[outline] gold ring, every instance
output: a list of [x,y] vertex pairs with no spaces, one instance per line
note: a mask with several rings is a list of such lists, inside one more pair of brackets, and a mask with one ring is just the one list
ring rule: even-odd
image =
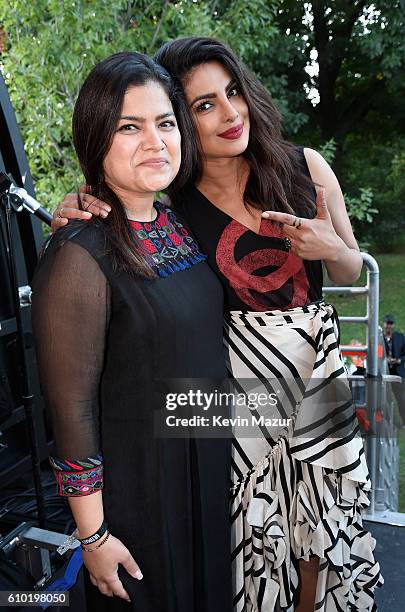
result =
[[58,210],[58,216],[59,218],[63,218],[61,213],[63,209],[63,207],[60,207]]
[[292,246],[291,241],[289,237],[285,237],[284,240],[285,246],[288,252],[289,250],[290,252]]

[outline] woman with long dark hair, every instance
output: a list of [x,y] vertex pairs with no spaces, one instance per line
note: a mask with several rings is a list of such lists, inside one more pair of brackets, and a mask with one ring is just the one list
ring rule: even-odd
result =
[[230,440],[155,436],[154,407],[160,407],[154,379],[222,379],[226,374],[222,343],[223,294],[221,286],[189,232],[174,212],[155,200],[153,195],[173,181],[187,182],[193,152],[188,116],[167,72],[145,55],[122,52],[103,61],[91,71],[79,93],[73,116],[73,141],[86,181],[94,194],[112,207],[108,219],[73,223],[50,238],[33,282],[33,321],[41,380],[46,405],[51,414],[56,450],[51,459],[61,495],[67,497],[75,519],[84,561],[88,611],[181,612],[221,612],[232,609],[229,506]]
[[[374,589],[383,583],[373,553],[375,542],[362,525],[362,513],[368,504],[369,477],[345,371],[339,349],[338,319],[333,308],[322,300],[322,261],[332,281],[349,284],[359,277],[363,261],[349,221],[339,183],[326,161],[313,150],[296,146],[282,139],[280,116],[267,91],[225,44],[209,38],[185,38],[166,43],[154,58],[163,65],[184,90],[199,152],[193,164],[190,183],[167,187],[173,207],[185,217],[224,287],[226,308],[224,339],[230,372],[237,387],[244,391],[253,383],[266,392],[281,392],[275,413],[284,422],[278,429],[259,419],[268,413],[254,408],[256,430],[248,435],[235,431],[232,468],[231,511],[235,611],[246,612],[281,610],[313,611],[375,610]],[[71,209],[71,196],[67,196],[55,213],[55,228],[66,223],[66,218],[85,214]],[[88,195],[84,197],[93,214],[107,214],[103,204]]]

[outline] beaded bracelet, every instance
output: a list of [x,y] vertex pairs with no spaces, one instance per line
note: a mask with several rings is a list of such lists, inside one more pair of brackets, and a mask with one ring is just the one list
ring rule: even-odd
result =
[[107,532],[107,535],[104,540],[100,543],[94,548],[90,549],[86,547],[83,545],[81,545],[82,549],[87,552],[92,552],[96,550],[102,546],[108,539],[110,535],[110,532]]

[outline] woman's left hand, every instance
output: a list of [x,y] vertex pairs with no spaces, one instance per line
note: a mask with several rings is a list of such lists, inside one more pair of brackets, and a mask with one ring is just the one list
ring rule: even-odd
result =
[[262,217],[282,224],[282,228],[285,235],[291,242],[291,252],[306,260],[313,260],[336,261],[338,257],[339,252],[345,244],[335,231],[331,219],[327,206],[324,188],[320,189],[317,194],[316,202],[317,212],[316,217],[312,219],[298,217],[292,214],[269,211],[263,211]]

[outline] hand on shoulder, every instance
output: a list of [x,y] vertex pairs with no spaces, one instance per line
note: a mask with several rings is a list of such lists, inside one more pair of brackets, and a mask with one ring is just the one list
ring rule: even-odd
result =
[[111,209],[109,205],[95,197],[86,191],[87,186],[80,186],[79,191],[81,200],[84,210],[79,209],[78,193],[70,193],[65,196],[62,202],[60,202],[53,213],[52,230],[54,232],[68,224],[70,220],[79,219],[86,221],[90,220],[94,216],[107,217]]

